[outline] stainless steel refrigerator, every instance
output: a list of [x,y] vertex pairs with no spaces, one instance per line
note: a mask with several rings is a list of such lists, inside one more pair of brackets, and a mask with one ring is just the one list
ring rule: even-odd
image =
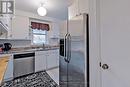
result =
[[68,20],[66,25],[67,27],[67,32],[63,39],[60,41],[62,41],[60,45],[61,45],[60,48],[60,64],[59,68],[60,72],[60,87],[89,87],[89,15],[87,14],[84,14],[74,17],[73,18]]

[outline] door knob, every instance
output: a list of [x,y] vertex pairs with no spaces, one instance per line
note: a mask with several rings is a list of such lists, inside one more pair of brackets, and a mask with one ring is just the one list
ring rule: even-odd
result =
[[102,67],[104,70],[109,69],[109,66],[107,64],[103,64]]

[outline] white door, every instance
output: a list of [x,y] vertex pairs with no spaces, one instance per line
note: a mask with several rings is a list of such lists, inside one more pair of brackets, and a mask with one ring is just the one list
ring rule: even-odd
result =
[[105,65],[106,63],[109,67],[108,70],[106,66],[106,69],[101,68],[102,82],[102,87],[130,87],[130,50],[130,9],[130,0],[100,0],[100,19],[101,43],[101,51],[102,67],[104,63]]

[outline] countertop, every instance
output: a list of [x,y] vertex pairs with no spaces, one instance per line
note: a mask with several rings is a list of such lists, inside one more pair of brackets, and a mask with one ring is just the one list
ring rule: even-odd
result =
[[8,63],[9,59],[9,56],[4,56],[0,57],[0,85],[4,77],[4,73],[5,74]]
[[59,46],[48,46],[43,48],[41,47],[25,47],[13,48],[9,51],[4,52],[0,52],[0,54],[13,54],[23,52],[29,52],[42,51],[54,50],[59,49]]

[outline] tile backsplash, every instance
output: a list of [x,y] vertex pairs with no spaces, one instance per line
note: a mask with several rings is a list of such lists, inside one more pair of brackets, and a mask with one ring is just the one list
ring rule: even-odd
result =
[[55,38],[51,39],[53,38],[49,39],[49,45],[58,45],[59,43],[59,39],[57,38],[53,39]]
[[31,42],[30,40],[14,40],[4,39],[0,39],[0,44],[7,43],[11,43],[12,45],[12,47],[26,47],[30,46]]
[[[13,48],[18,47],[27,47],[31,46],[31,40],[22,40],[8,39],[0,39],[0,44],[7,43],[11,43]],[[48,45],[58,45],[59,43],[59,39],[49,39],[49,43],[46,44]]]

